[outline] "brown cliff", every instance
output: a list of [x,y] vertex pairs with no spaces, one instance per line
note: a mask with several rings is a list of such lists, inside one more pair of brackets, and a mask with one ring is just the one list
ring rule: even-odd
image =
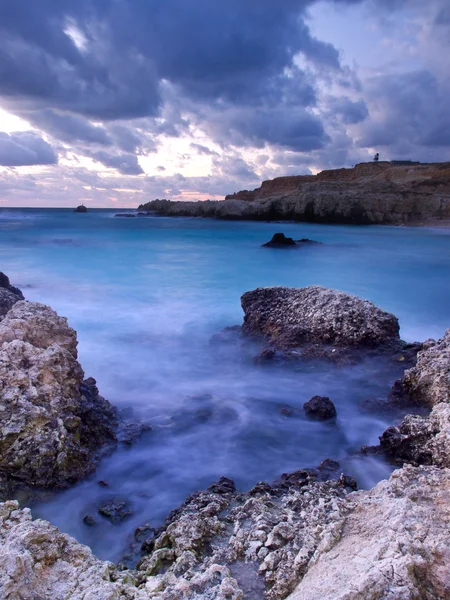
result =
[[227,219],[270,220],[287,219],[306,222],[362,224],[399,224],[432,220],[450,219],[450,163],[418,164],[396,165],[388,162],[359,164],[351,169],[340,169],[323,171],[317,175],[281,177],[263,182],[260,188],[250,191],[245,190],[226,197],[224,201],[186,202],[155,201],[142,205],[138,209],[169,216],[194,216]]

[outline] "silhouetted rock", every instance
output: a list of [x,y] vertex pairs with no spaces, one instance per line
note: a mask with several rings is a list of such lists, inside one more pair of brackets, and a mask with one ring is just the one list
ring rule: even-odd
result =
[[286,237],[284,233],[275,233],[270,241],[262,245],[264,247],[274,247],[278,248],[289,247],[295,247],[296,245],[295,241],[291,237]]
[[328,420],[336,417],[336,409],[332,401],[328,397],[314,396],[307,402],[303,406],[304,409],[307,415],[313,418],[320,420]]
[[87,213],[88,211],[87,207],[83,206],[85,205],[81,205],[77,207],[73,212],[80,213]]

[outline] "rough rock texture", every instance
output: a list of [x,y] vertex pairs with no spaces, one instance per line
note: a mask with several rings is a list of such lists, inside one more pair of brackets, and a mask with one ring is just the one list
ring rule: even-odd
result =
[[94,558],[90,550],[44,521],[32,521],[29,509],[19,510],[16,502],[0,503],[0,595],[7,600],[31,600],[37,598],[59,598],[109,600],[153,599],[164,600],[263,600],[324,600],[442,600],[450,596],[450,469],[406,466],[371,490],[347,494],[344,481],[320,482],[305,470],[288,476],[274,487],[261,483],[248,493],[236,493],[231,481],[224,479],[204,492],[195,493],[177,510],[173,512],[152,545],[152,552],[143,558],[135,571],[121,571]]
[[418,353],[417,362],[414,367],[406,371],[400,385],[402,396],[408,397],[415,403],[421,404],[432,408],[430,415],[426,417],[407,415],[400,425],[389,427],[380,438],[380,449],[399,463],[408,462],[412,464],[431,464],[443,467],[450,467],[450,330],[447,330],[443,338],[437,341],[429,340],[424,344],[424,349]]
[[281,287],[261,288],[245,293],[241,298],[241,304],[245,314],[243,328],[246,334],[263,336],[271,345],[283,349],[296,347],[306,343],[325,344],[340,346],[375,346],[399,340],[399,328],[398,321],[394,315],[383,311],[370,302],[342,292],[317,286],[311,286],[304,288],[291,288]]
[[423,351],[419,352],[416,365],[412,368],[406,371],[402,380],[402,384],[408,394],[413,400],[431,407],[440,402],[450,402],[450,329],[446,331],[443,338],[437,341],[431,340],[425,342]]
[[0,478],[7,481],[10,488],[24,486],[64,487],[84,476],[94,468],[95,452],[103,443],[115,441],[115,413],[110,404],[99,395],[93,379],[83,381],[84,373],[76,358],[77,341],[75,331],[69,327],[65,318],[61,318],[50,308],[42,304],[21,301],[14,305],[0,324]]
[[450,470],[431,467],[414,468],[409,466],[393,473],[390,479],[382,482],[369,492],[357,492],[349,496],[348,500],[352,505],[344,524],[326,548],[320,548],[311,559],[307,573],[294,592],[289,596],[289,600],[394,600],[442,600],[450,596]]
[[0,321],[13,306],[19,301],[24,299],[23,293],[16,287],[10,284],[9,278],[2,272],[0,272]]
[[139,209],[167,216],[193,216],[229,219],[274,220],[292,219],[297,221],[362,224],[405,223],[430,219],[450,219],[450,163],[444,163],[404,166],[381,163],[361,163],[352,169],[341,169],[321,172],[316,176],[304,176],[284,177],[264,182],[258,190],[240,192],[226,197],[225,201],[183,202],[172,202],[168,200],[156,200],[140,206]]

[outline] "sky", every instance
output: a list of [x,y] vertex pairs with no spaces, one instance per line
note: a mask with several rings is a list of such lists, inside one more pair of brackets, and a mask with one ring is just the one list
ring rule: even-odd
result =
[[131,207],[156,198],[191,200],[220,199],[230,192],[258,187],[263,180],[279,176],[316,173],[324,169],[347,167],[372,159],[376,151],[382,160],[450,161],[450,0],[149,0],[0,0],[0,207],[23,206],[71,207],[83,203],[89,207]]

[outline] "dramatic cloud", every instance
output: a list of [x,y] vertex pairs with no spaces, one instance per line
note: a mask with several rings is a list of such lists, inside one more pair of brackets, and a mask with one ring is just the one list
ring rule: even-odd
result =
[[125,175],[139,175],[144,173],[144,172],[140,165],[136,156],[132,154],[111,154],[103,151],[91,152],[86,151],[85,154],[94,160],[101,163],[107,167],[116,169],[121,173]]
[[32,132],[18,132],[10,135],[0,131],[0,166],[16,166],[48,165],[57,163],[57,156],[51,146],[41,137]]

